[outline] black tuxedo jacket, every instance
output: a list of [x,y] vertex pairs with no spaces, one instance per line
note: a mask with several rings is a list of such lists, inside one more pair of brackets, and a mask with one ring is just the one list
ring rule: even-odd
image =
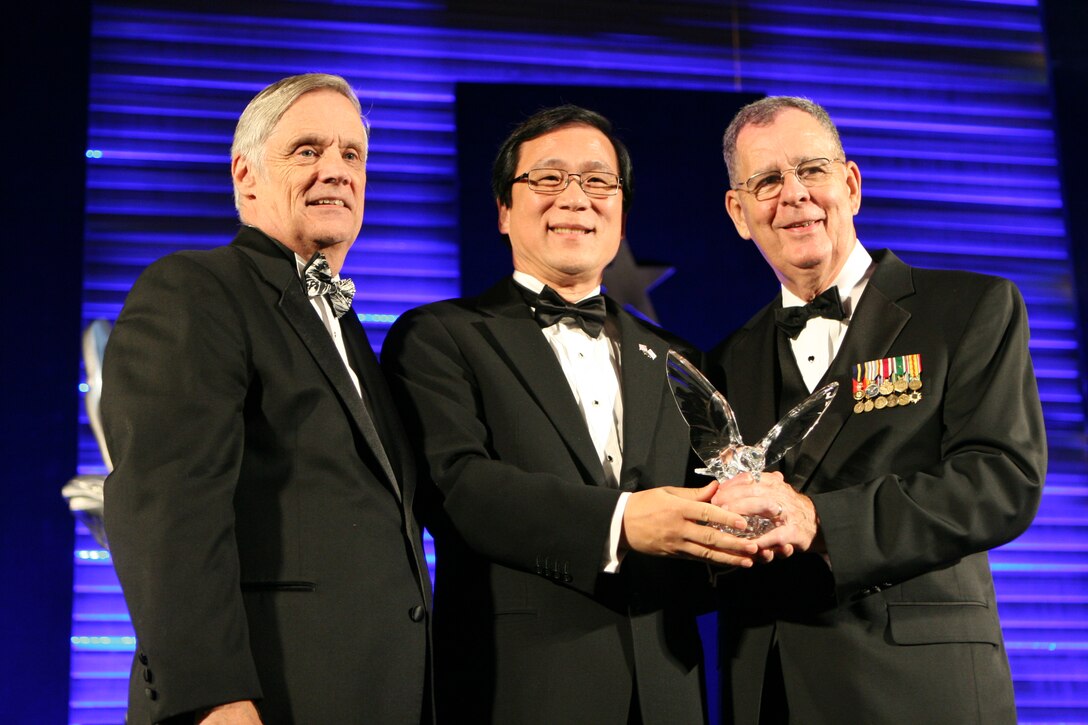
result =
[[[792,723],[1014,723],[1017,716],[986,551],[1019,536],[1035,516],[1045,472],[1046,441],[1037,388],[1028,352],[1028,326],[1022,297],[1009,281],[970,273],[913,269],[885,250],[872,255],[879,262],[854,314],[841,347],[822,382],[839,381],[839,396],[809,437],[783,460],[782,470],[788,482],[813,499],[828,551],[831,571],[818,555],[803,555],[726,577],[720,619],[726,722],[757,724],[763,697],[787,698]],[[735,409],[746,440],[756,440],[806,393],[785,335],[775,330],[773,310],[782,303],[778,298],[709,356],[712,373]],[[855,363],[917,353],[921,355],[922,398],[916,403],[855,414],[851,385]],[[764,676],[775,641],[786,692],[772,695]]]
[[331,339],[302,289],[293,253],[253,228],[243,228],[230,246],[209,251],[175,253],[151,265],[134,285],[110,338],[104,361],[103,420],[115,469],[105,485],[105,519],[112,553],[138,638],[130,696],[129,723],[158,722],[231,700],[256,699],[265,723],[416,723],[430,714],[426,702],[429,585],[419,529],[412,515],[415,468],[383,377],[355,314],[343,316],[343,336],[367,399],[361,400]]
[[[480,297],[431,304],[402,315],[384,342],[382,360],[410,431],[421,443],[439,502],[426,523],[436,540],[435,648],[439,721],[451,722],[552,723],[625,723],[636,680],[643,721],[650,723],[691,723],[704,721],[702,651],[694,615],[707,579],[705,567],[628,553],[618,574],[602,574],[609,525],[621,491],[605,487],[602,466],[561,366],[512,280],[506,279]],[[609,314],[619,328],[623,406],[622,488],[631,491],[656,485],[682,485],[691,468],[688,431],[666,386],[665,361],[668,348],[680,344],[609,303]]]

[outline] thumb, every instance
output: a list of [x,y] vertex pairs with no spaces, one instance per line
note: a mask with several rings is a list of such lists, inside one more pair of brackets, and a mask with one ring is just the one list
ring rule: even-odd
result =
[[718,489],[718,484],[715,480],[705,486],[698,488],[666,487],[666,490],[672,495],[689,500],[709,503]]

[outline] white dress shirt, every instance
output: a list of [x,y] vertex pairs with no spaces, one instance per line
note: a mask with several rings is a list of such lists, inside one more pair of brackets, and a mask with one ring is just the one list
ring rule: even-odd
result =
[[[856,242],[834,284],[838,289],[845,315],[842,321],[816,317],[810,319],[805,327],[791,343],[794,356],[809,393],[814,390],[837,354],[859,301],[873,270],[872,258],[860,242]],[[802,306],[809,301],[797,297],[784,286],[781,289],[783,307]]]
[[[329,334],[342,360],[356,390],[362,396],[360,381],[350,364],[343,337],[339,318],[335,316],[325,294],[308,298]],[[295,256],[298,272],[301,280],[308,261],[296,253]],[[340,280],[340,275],[336,274],[331,278],[334,282]],[[355,314],[350,309],[346,314]]]
[[[595,338],[588,335],[575,321],[565,319],[541,331],[558,360],[585,421],[599,458],[607,485],[618,487],[622,470],[623,400],[620,388],[620,346],[611,322],[607,320],[602,334]],[[603,571],[610,573],[618,570],[621,558],[618,551],[623,515],[630,492],[623,492],[614,511],[605,553]],[[538,294],[546,285],[535,277],[516,270],[512,276],[518,284]],[[601,293],[599,285],[582,299]]]

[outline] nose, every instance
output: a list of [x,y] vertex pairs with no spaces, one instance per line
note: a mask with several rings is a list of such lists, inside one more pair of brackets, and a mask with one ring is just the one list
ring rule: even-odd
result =
[[588,208],[590,204],[589,198],[584,192],[581,186],[581,175],[577,174],[570,174],[566,188],[561,192],[556,203],[563,209],[575,209],[575,210]]
[[338,153],[327,152],[321,155],[318,170],[318,177],[323,183],[334,184],[346,184],[350,179],[347,163]]
[[789,204],[794,204],[802,202],[809,198],[809,188],[802,184],[794,170],[788,170],[783,176],[783,183],[779,198],[780,203]]

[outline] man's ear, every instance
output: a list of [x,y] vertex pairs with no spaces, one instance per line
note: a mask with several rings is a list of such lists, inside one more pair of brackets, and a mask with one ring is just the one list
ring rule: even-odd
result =
[[249,199],[256,198],[252,191],[256,183],[256,173],[247,159],[243,156],[239,155],[234,157],[231,164],[231,173],[235,187],[239,192],[240,196]]
[[743,239],[751,240],[751,234],[744,216],[742,205],[737,191],[731,189],[726,192],[724,199],[725,208],[735,227],[738,233]]
[[496,199],[496,203],[498,215],[497,224],[500,234],[509,235],[509,208],[504,205],[500,200]]
[[852,211],[854,215],[858,214],[861,204],[861,175],[860,170],[856,163],[849,160],[846,164],[847,175],[846,179],[851,201]]

